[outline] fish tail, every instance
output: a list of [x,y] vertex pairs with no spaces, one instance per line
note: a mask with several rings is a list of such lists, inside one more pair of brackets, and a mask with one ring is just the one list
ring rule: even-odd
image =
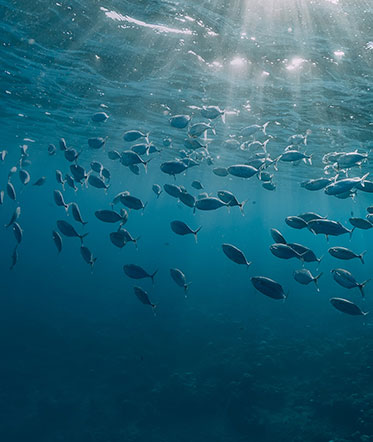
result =
[[366,250],[364,251],[358,256],[361,261],[362,264],[366,263],[364,261],[364,255],[365,255],[367,251]]
[[352,239],[352,235],[354,230],[355,230],[355,225],[349,232],[350,241]]
[[142,239],[141,238],[141,236],[138,236],[138,237],[134,239],[134,243],[135,243],[136,250],[138,250],[138,240]]
[[318,280],[323,274],[323,272],[319,272],[321,273],[314,278],[314,282],[316,286],[317,291],[319,292],[320,290],[318,284]]
[[264,123],[262,127],[262,131],[264,135],[267,135],[266,130],[267,127],[270,122],[269,121],[265,123]]
[[247,200],[243,200],[245,201],[242,201],[239,205],[241,213],[244,217],[245,214],[244,213],[244,208],[245,204],[249,201]]
[[80,239],[82,244],[83,244],[83,239],[90,233],[88,232],[84,234],[79,236]]
[[184,285],[184,289],[185,297],[187,297],[186,294],[187,290],[188,292],[189,285],[192,283],[190,282],[185,284]]
[[200,227],[193,232],[193,233],[195,237],[196,245],[198,242],[198,240],[197,235],[200,230],[201,230],[202,226],[200,226]]
[[154,284],[154,278],[158,271],[158,268],[154,273],[150,275],[152,282],[153,286]]
[[360,178],[360,180],[362,187],[365,187],[364,181],[365,181],[368,176],[369,176],[370,172],[367,173]]
[[371,280],[370,278],[366,280],[357,286],[359,287],[359,288],[363,298],[365,298],[365,294],[363,288],[364,290],[365,285]]

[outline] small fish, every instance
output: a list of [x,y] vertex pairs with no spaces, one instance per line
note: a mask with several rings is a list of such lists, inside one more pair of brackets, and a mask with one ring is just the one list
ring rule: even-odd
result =
[[117,231],[122,233],[121,234],[123,237],[125,242],[133,242],[135,245],[136,249],[138,249],[138,247],[137,243],[140,238],[141,237],[133,238],[132,235],[125,229],[121,229]]
[[212,170],[214,174],[220,177],[225,177],[229,175],[227,168],[221,167],[217,167]]
[[235,165],[228,167],[228,173],[233,176],[247,179],[253,176],[259,172],[259,170],[252,166],[248,165],[242,165],[238,164],[240,165]]
[[109,170],[107,168],[103,167],[101,173],[101,174],[105,179],[109,181],[111,178],[111,174]]
[[65,174],[65,181],[68,185],[70,187],[76,192],[78,189],[75,184],[75,182],[74,178],[69,175],[70,174]]
[[66,211],[67,214],[69,207],[70,204],[67,204],[64,200],[64,198],[62,194],[59,190],[54,190],[53,193],[54,200],[57,206],[62,207],[64,207]]
[[16,193],[15,189],[13,185],[10,181],[8,181],[6,189],[8,194],[9,198],[15,201],[16,199]]
[[187,292],[188,288],[191,283],[186,283],[186,278],[184,274],[180,269],[176,268],[171,268],[170,271],[170,275],[177,285],[184,288],[184,292],[186,293]]
[[61,233],[67,237],[76,237],[80,238],[81,242],[82,243],[83,243],[83,239],[89,234],[87,232],[83,235],[78,234],[75,229],[71,224],[66,221],[62,220],[57,220],[57,226]]
[[148,295],[146,291],[139,287],[134,287],[134,292],[137,297],[140,301],[142,303],[146,305],[150,305],[154,310],[156,307],[156,305],[152,303],[151,302]]
[[216,134],[215,130],[211,124],[201,123],[196,123],[189,127],[188,131],[188,135],[193,138],[195,138],[199,137],[204,134],[207,130],[211,130],[214,134],[215,135]]
[[267,277],[261,276],[257,276],[255,277],[251,277],[251,281],[253,285],[258,291],[267,296],[273,299],[279,300],[281,299],[285,300],[287,296],[286,296],[283,289],[281,285],[275,281]]
[[180,193],[181,195],[182,191],[181,187],[176,185],[170,184],[164,184],[164,186],[163,187],[165,192],[169,195],[175,198],[180,198]]
[[370,280],[370,279],[366,280],[362,283],[358,283],[351,273],[348,271],[344,269],[332,269],[331,272],[335,281],[342,286],[348,289],[355,288],[355,287],[359,288],[360,291],[363,298],[365,297],[364,291],[363,290],[365,286]]
[[178,160],[173,160],[162,163],[160,167],[161,171],[166,174],[171,175],[175,178],[175,175],[179,174],[185,171],[188,167],[187,165],[182,162]]
[[12,224],[18,220],[21,214],[21,208],[19,205],[15,210],[8,224],[5,225],[6,228],[9,228]]
[[93,114],[91,118],[93,122],[102,122],[106,121],[109,117],[105,112],[98,112],[94,114]]
[[169,121],[171,126],[176,128],[181,129],[185,128],[189,123],[191,119],[192,118],[188,115],[176,115],[172,117],[171,117]]
[[83,167],[79,165],[75,164],[71,165],[70,166],[70,170],[76,182],[83,183],[87,181],[88,175]]
[[314,252],[309,248],[303,245],[296,243],[287,243],[287,245],[297,252],[301,257],[302,261],[307,262],[316,262],[320,263],[322,258],[323,257],[317,258]]
[[30,175],[27,170],[21,169],[19,171],[19,176],[21,181],[23,185],[27,185],[30,181]]
[[147,204],[147,203],[144,204],[140,199],[129,194],[125,195],[122,194],[120,198],[120,202],[125,206],[130,209],[137,210],[144,210]]
[[110,235],[110,239],[113,245],[114,245],[119,248],[123,248],[126,244],[125,234],[123,230],[121,229],[117,230],[119,231],[111,232]]
[[313,276],[311,272],[307,269],[301,269],[299,270],[295,270],[293,274],[295,280],[300,283],[304,285],[306,285],[313,281],[315,283],[317,291],[319,292],[320,290],[318,286],[318,279],[323,275],[322,271],[318,276]]
[[137,140],[141,138],[147,138],[148,136],[148,134],[144,134],[144,133],[138,130],[129,130],[125,132],[123,136],[124,141],[128,142],[132,142]]
[[151,160],[151,158],[146,161],[143,160],[137,153],[132,151],[133,150],[127,150],[122,152],[120,160],[123,165],[127,167],[134,166],[134,165],[143,164],[145,171],[146,173],[147,171],[147,166],[148,164]]
[[48,154],[51,156],[55,154],[57,149],[56,150],[56,146],[53,144],[49,144],[48,149]]
[[237,199],[234,194],[228,191],[222,190],[224,191],[219,191],[217,192],[218,196],[219,199],[226,203],[228,207],[232,207],[237,206],[240,208],[242,214],[244,215],[243,209],[247,201],[243,201],[240,203]]
[[92,161],[90,165],[91,169],[95,172],[101,174],[102,168],[103,170],[103,166],[100,162],[94,161]]
[[297,216],[288,216],[285,220],[286,224],[293,228],[298,229],[302,229],[307,227],[307,222],[303,219]]
[[12,225],[12,229],[16,239],[17,243],[20,244],[22,240],[23,236],[23,231],[20,225],[16,222],[15,221]]
[[162,193],[162,189],[160,185],[156,184],[153,184],[152,189],[155,194],[157,197],[158,199],[161,193]]
[[123,266],[124,273],[129,277],[133,279],[140,279],[149,278],[151,279],[153,284],[154,284],[154,278],[158,271],[157,269],[152,275],[147,272],[141,267],[137,265],[133,264],[129,264]]
[[203,186],[199,180],[194,180],[191,185],[191,186],[197,190],[202,190],[203,188]]
[[246,265],[248,268],[252,263],[253,262],[248,262],[244,254],[241,250],[234,246],[230,244],[225,243],[223,244],[222,245],[222,249],[224,253],[229,259],[238,264]]
[[228,204],[215,197],[205,197],[207,198],[202,198],[197,200],[194,207],[200,210],[207,211],[215,210],[222,207],[228,206]]
[[11,271],[14,268],[18,261],[18,249],[17,251],[18,245],[14,248],[12,256],[12,262],[10,268]]
[[60,170],[56,170],[55,174],[57,183],[61,184],[64,191],[65,180],[64,182],[63,178],[63,175],[61,171]]
[[355,258],[359,258],[362,263],[363,265],[364,263],[364,256],[366,252],[366,251],[362,252],[361,254],[357,254],[350,250],[350,249],[342,247],[332,247],[327,250],[330,254],[330,255],[336,258],[344,260],[349,260]]
[[103,209],[105,210],[99,210],[95,212],[95,216],[100,220],[107,223],[115,223],[120,222],[121,224],[122,225],[126,223],[128,218],[128,214],[126,210],[122,209],[120,213],[118,213],[112,210],[107,210]]
[[88,141],[88,146],[93,149],[98,149],[102,148],[105,144],[107,140],[107,136],[106,138],[97,137],[95,138],[89,138]]
[[76,221],[82,224],[83,226],[87,224],[89,222],[84,222],[82,218],[78,204],[74,202],[73,201],[70,205],[73,217],[75,220]]
[[56,231],[54,230],[52,233],[52,238],[54,242],[59,254],[62,250],[62,248],[63,244],[61,235]]
[[93,269],[93,267],[98,257],[94,258],[93,255],[90,250],[86,247],[82,245],[80,249],[81,253],[82,256],[86,263],[88,263],[91,267],[92,271]]
[[34,186],[41,186],[45,183],[46,179],[46,177],[44,176],[42,176],[33,183]]
[[141,174],[140,173],[140,169],[138,165],[136,164],[132,164],[128,166],[130,171],[134,174],[137,175]]
[[64,151],[67,150],[67,146],[66,142],[64,138],[60,138],[59,143],[60,150]]
[[187,192],[181,192],[179,198],[182,203],[191,208],[194,208],[195,206],[196,201],[195,197]]
[[91,186],[100,189],[105,189],[106,191],[109,189],[110,185],[106,185],[104,181],[101,178],[94,175],[89,175],[88,182]]
[[270,231],[272,237],[276,244],[277,243],[285,244],[287,243],[284,237],[279,230],[272,228]]
[[193,234],[195,237],[196,244],[197,242],[197,235],[200,230],[201,230],[202,226],[197,229],[193,231],[188,225],[181,221],[175,220],[170,223],[171,228],[173,232],[179,235],[183,236],[189,234]]
[[80,152],[73,148],[69,148],[64,151],[64,153],[65,159],[70,162],[78,161],[77,160],[82,151]]
[[342,298],[333,297],[335,298],[330,298],[330,303],[338,310],[344,313],[355,316],[364,316],[368,314],[368,312],[363,312],[357,305],[352,302]]
[[283,244],[282,243],[278,244],[273,244],[270,246],[270,250],[273,255],[279,258],[284,259],[289,259],[293,258],[302,259],[302,255],[297,252],[287,244]]
[[111,150],[113,151],[109,151],[108,154],[109,159],[115,161],[115,160],[119,160],[121,156],[119,152],[115,150]]
[[354,226],[352,227],[364,230],[366,230],[371,229],[373,226],[373,224],[367,219],[355,217],[351,217],[350,219],[349,217],[349,222]]

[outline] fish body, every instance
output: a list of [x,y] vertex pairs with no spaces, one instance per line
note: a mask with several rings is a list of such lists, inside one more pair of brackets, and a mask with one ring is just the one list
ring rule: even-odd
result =
[[214,197],[207,197],[205,198],[197,199],[195,205],[196,208],[200,210],[207,211],[215,210],[222,207],[227,206],[227,204],[222,201],[218,198]]
[[95,212],[95,216],[101,221],[108,223],[115,223],[120,222],[121,224],[125,224],[128,218],[128,214],[125,209],[122,209],[120,214],[112,210],[108,210],[104,209],[103,210],[99,210]]
[[347,248],[343,247],[332,247],[328,249],[328,251],[331,256],[343,260],[349,260],[355,258],[359,258],[363,265],[364,263],[364,256],[366,252],[366,251],[362,252],[361,254],[357,254],[355,253],[351,250]]
[[173,232],[179,235],[183,236],[189,234],[193,234],[195,237],[196,243],[197,241],[197,235],[200,230],[201,230],[202,226],[197,229],[193,231],[187,224],[181,221],[177,220],[170,222],[170,225]]
[[251,277],[251,281],[253,285],[258,291],[267,296],[273,299],[279,300],[282,299],[286,299],[286,296],[282,287],[279,283],[267,277],[259,276]]
[[351,289],[357,287],[360,291],[363,298],[365,295],[363,290],[365,285],[369,282],[369,279],[361,283],[358,283],[352,274],[348,271],[344,269],[335,269],[331,270],[331,272],[335,281],[340,285],[348,289]]
[[161,164],[160,168],[163,173],[174,176],[181,173],[185,171],[188,167],[186,164],[181,161],[177,160],[170,160],[172,161],[167,161]]
[[75,229],[71,224],[66,221],[62,220],[58,220],[57,222],[57,226],[60,231],[64,236],[69,237],[76,237],[80,238],[81,242],[82,243],[83,243],[83,239],[89,234],[87,233],[83,235],[78,234]]
[[245,265],[248,267],[253,263],[249,262],[248,262],[244,254],[241,250],[231,244],[225,243],[223,244],[222,245],[222,249],[225,255],[232,261],[236,263],[241,265]]
[[236,177],[243,178],[247,179],[253,176],[259,172],[259,170],[252,166],[248,165],[239,164],[237,165],[233,165],[227,168],[229,174]]
[[335,298],[330,298],[330,303],[338,310],[344,313],[354,316],[364,316],[368,314],[368,312],[364,312],[355,304],[350,301],[346,300],[346,299],[334,297]]
[[311,272],[307,269],[298,269],[300,270],[295,270],[293,274],[295,280],[301,284],[306,285],[307,285],[311,282],[314,282],[316,286],[317,291],[319,291],[318,283],[318,279],[322,276],[323,272],[316,276],[313,276]]
[[307,227],[307,222],[303,219],[297,216],[290,216],[285,219],[286,224],[293,228],[298,229],[302,229]]
[[142,304],[146,305],[150,305],[154,310],[156,307],[156,305],[152,303],[151,302],[148,295],[146,291],[139,287],[134,287],[134,292],[135,294]]
[[272,228],[270,231],[272,237],[276,244],[277,243],[285,244],[287,243],[284,237],[279,230]]
[[63,250],[62,249],[63,244],[61,235],[56,231],[54,230],[52,233],[52,238],[54,242],[59,253]]
[[189,284],[191,283],[186,283],[186,277],[185,275],[180,269],[176,268],[171,268],[170,271],[170,275],[177,285],[183,288],[184,288],[184,292],[187,292]]
[[124,273],[129,277],[133,279],[139,279],[150,278],[154,284],[154,278],[158,270],[156,270],[152,275],[147,272],[141,267],[137,265],[133,264],[128,264],[123,266]]

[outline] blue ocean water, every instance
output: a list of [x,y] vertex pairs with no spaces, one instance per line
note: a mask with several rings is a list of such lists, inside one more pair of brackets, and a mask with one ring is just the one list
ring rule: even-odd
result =
[[[0,166],[0,189],[6,192],[0,211],[0,225],[7,225],[16,207],[22,207],[18,222],[24,231],[16,265],[9,271],[16,242],[11,228],[1,228],[0,375],[0,439],[5,442],[155,442],[182,441],[322,442],[373,441],[372,324],[370,316],[349,316],[334,309],[328,298],[339,297],[355,302],[363,311],[372,310],[372,282],[365,285],[366,301],[357,288],[349,290],[337,284],[329,271],[337,267],[349,270],[359,283],[373,276],[372,230],[355,229],[351,239],[348,234],[329,238],[287,226],[285,217],[313,211],[351,228],[349,217],[366,217],[366,208],[373,204],[372,194],[361,189],[345,200],[307,190],[299,184],[312,178],[345,176],[342,170],[325,169],[324,154],[357,151],[369,155],[362,165],[348,170],[349,177],[360,177],[371,171],[373,7],[366,1],[328,0],[216,0],[60,1],[0,0],[1,28],[1,151],[8,151]],[[258,178],[217,177],[211,170],[247,162],[257,154],[255,141],[265,142],[270,159],[278,159],[294,135],[306,137],[294,148],[312,156],[312,164],[301,162],[268,165],[276,190],[265,190]],[[245,204],[243,217],[238,207],[196,212],[164,192],[157,199],[151,185],[177,184],[197,197],[198,193],[190,184],[199,179],[210,196],[227,189]],[[64,191],[54,176],[57,169],[70,174],[70,164],[59,147],[61,137],[80,153],[77,163],[88,172],[92,161],[99,161],[111,172],[108,191],[79,183],[76,192],[67,185]],[[120,249],[111,244],[109,234],[119,227],[99,221],[94,211],[111,208],[112,197],[126,190],[147,204],[143,211],[130,210],[125,228],[138,240],[138,251],[132,242]],[[301,285],[293,279],[293,271],[304,267],[300,259],[282,260],[270,254],[271,228],[279,229],[288,241],[310,246],[322,262],[304,264],[315,275],[321,272],[318,294],[314,284]],[[160,151],[150,155],[147,173],[141,163],[139,176],[107,155],[112,150],[122,152],[135,144],[122,140],[127,130],[142,130]],[[214,129],[198,139],[209,147],[191,153],[183,146],[189,130],[170,126],[172,115],[190,115],[193,123],[210,123],[201,114],[202,106],[219,106],[225,116],[210,121]],[[57,220],[67,220],[80,234],[89,233],[83,241],[97,259],[92,271],[81,255],[79,239],[62,236],[63,248],[59,255],[51,237]],[[284,301],[272,299],[255,290],[249,278],[263,275],[281,283],[288,298]],[[174,177],[162,173],[160,164],[185,155],[198,159],[199,164]],[[87,226],[82,226],[53,201],[53,190],[62,191],[66,203],[77,202]],[[367,249],[364,265],[357,259],[342,262],[329,255],[328,247],[344,246],[360,253]],[[230,243],[241,249],[252,264],[248,269],[229,260],[222,251],[222,243]],[[138,264],[151,274],[158,269],[153,285],[150,279],[134,280],[124,274],[124,264]],[[184,220],[193,230],[201,226],[197,244],[192,235],[178,236],[169,228],[172,220]],[[169,268],[181,268],[190,284],[187,294],[170,277]],[[156,309],[140,303],[132,287],[143,287]],[[240,134],[243,127],[270,123],[245,140]],[[90,149],[88,138],[107,137],[104,149]],[[17,191],[16,201],[11,200],[5,190],[9,179]],[[23,185],[18,174],[21,167],[30,173],[31,183]],[[110,116],[104,123],[91,121],[97,111]],[[31,185],[42,176],[47,177],[44,186]],[[56,145],[56,155],[48,155],[48,145]],[[19,146],[28,146],[26,157]],[[12,166],[18,170],[8,178]]]

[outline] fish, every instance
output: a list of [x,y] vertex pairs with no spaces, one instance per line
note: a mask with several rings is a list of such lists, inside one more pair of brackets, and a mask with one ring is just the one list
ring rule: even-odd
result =
[[52,238],[54,242],[59,254],[62,250],[62,248],[63,244],[61,235],[56,231],[54,230],[52,233]]
[[121,153],[121,159],[120,157],[121,164],[127,167],[134,166],[134,165],[143,164],[145,171],[146,173],[147,171],[147,166],[148,164],[151,160],[151,158],[146,161],[143,160],[137,153],[132,151],[133,150],[126,150]]
[[361,177],[350,178],[346,178],[339,180],[336,181],[328,185],[324,190],[325,194],[330,195],[335,195],[342,194],[348,192],[349,192],[355,188],[359,182],[363,184],[364,182],[369,175],[369,172]]
[[315,234],[324,234],[328,240],[328,236],[332,235],[333,236],[338,236],[343,234],[348,233],[352,236],[353,230],[348,229],[339,222],[334,221],[326,219],[316,219],[308,222],[307,225],[308,229]]
[[152,189],[155,194],[157,197],[158,199],[161,193],[162,193],[162,189],[160,185],[156,184],[153,184]]
[[229,175],[228,169],[223,167],[217,167],[212,170],[214,174],[220,177],[225,177]]
[[201,110],[201,116],[210,120],[216,119],[218,116],[222,117],[223,122],[225,122],[224,115],[225,114],[224,110],[222,110],[217,106],[213,106],[209,105],[211,106],[203,106]]
[[203,188],[203,186],[199,180],[194,180],[191,185],[194,189],[198,190],[202,190]]
[[179,174],[185,171],[188,167],[188,166],[181,161],[177,160],[170,160],[172,161],[167,161],[162,163],[160,166],[161,171],[166,174],[173,176],[175,179],[175,175]]
[[61,184],[64,191],[65,180],[64,182],[63,177],[61,170],[60,172],[60,170],[56,170],[55,174],[57,183]]
[[222,243],[222,249],[225,255],[232,261],[238,264],[245,265],[248,267],[252,264],[252,262],[248,262],[243,252],[235,246],[231,245],[233,244],[224,243],[223,245]]
[[165,192],[169,195],[175,198],[180,198],[180,194],[182,193],[182,189],[179,186],[171,184],[164,184],[164,186],[163,187]]
[[247,201],[238,202],[238,201],[234,194],[230,192],[225,190],[222,190],[217,192],[218,198],[225,203],[226,203],[228,207],[232,207],[237,206],[240,208],[242,214],[244,214],[243,210],[245,205]]
[[269,123],[270,122],[267,122],[262,125],[254,124],[247,126],[241,129],[240,133],[241,137],[245,137],[245,138],[256,135],[258,132],[262,132],[265,136],[266,134],[266,129]]
[[8,194],[9,198],[15,201],[17,197],[16,198],[16,193],[15,189],[13,185],[10,181],[8,181],[6,189]]
[[196,203],[196,201],[195,197],[187,192],[181,192],[179,198],[182,203],[191,208],[194,208]]
[[131,234],[125,229],[122,229],[122,228],[116,233],[120,232],[126,244],[128,242],[133,242],[135,245],[136,249],[138,249],[138,247],[137,243],[140,238],[140,236],[136,238],[133,238]]
[[125,208],[121,209],[120,214],[112,210],[101,210],[95,211],[95,216],[100,220],[107,223],[115,223],[120,222],[122,226],[123,225],[127,222],[128,218],[128,214],[126,210],[124,209]]
[[151,302],[148,295],[146,291],[139,287],[134,287],[134,292],[137,297],[140,301],[142,303],[146,305],[150,305],[154,310],[156,307],[156,305],[152,303]]
[[177,234],[183,236],[189,234],[193,234],[195,237],[196,244],[198,242],[197,239],[197,235],[200,230],[201,230],[202,226],[193,231],[188,225],[183,222],[178,220],[173,220],[170,224],[172,231]]
[[288,216],[285,220],[286,224],[293,228],[298,229],[302,229],[307,227],[307,222],[303,219],[297,216]]
[[184,129],[189,123],[191,119],[192,118],[188,115],[174,115],[176,116],[172,116],[169,121],[171,126],[180,129]]
[[102,168],[103,170],[103,165],[99,162],[95,161],[92,161],[90,164],[91,169],[95,172],[101,174]]
[[320,290],[318,286],[318,280],[323,274],[323,272],[316,276],[313,276],[311,272],[307,269],[301,269],[299,270],[295,270],[293,274],[295,280],[300,283],[304,285],[306,285],[313,281],[316,285],[316,289],[319,293]]
[[87,233],[86,233],[82,235],[78,234],[75,229],[71,224],[66,221],[62,220],[57,220],[57,226],[60,231],[64,236],[69,237],[76,237],[80,238],[82,245],[83,243],[83,239],[89,234]]
[[323,189],[327,186],[331,184],[333,180],[330,178],[320,177],[322,178],[308,180],[301,183],[301,187],[305,188],[306,190],[313,191],[317,191]]
[[100,189],[105,189],[106,192],[109,189],[110,185],[106,185],[104,181],[101,178],[94,175],[89,175],[88,179],[88,183],[93,187]]
[[57,150],[55,145],[53,144],[49,144],[47,151],[48,149],[48,153],[50,156],[55,155]]
[[327,250],[330,254],[330,255],[336,258],[344,260],[349,260],[355,258],[359,258],[362,264],[364,264],[364,255],[365,255],[367,251],[363,251],[361,254],[357,254],[350,250],[350,249],[343,247],[332,247]]
[[344,269],[342,269],[338,268],[340,269],[335,269],[331,270],[331,272],[335,281],[340,285],[344,287],[349,289],[357,287],[360,291],[363,298],[365,297],[364,290],[363,290],[365,286],[370,280],[371,279],[368,279],[361,283],[358,283],[351,273]]
[[64,151],[64,153],[65,159],[70,162],[78,161],[77,160],[82,151],[80,152],[73,148],[69,148]]
[[206,198],[197,199],[195,204],[195,208],[200,210],[207,211],[215,210],[217,209],[228,205],[219,199],[215,197],[204,197]]
[[67,149],[67,145],[65,140],[64,138],[60,138],[59,143],[60,150],[65,151]]
[[114,160],[118,160],[122,157],[121,156],[119,152],[115,150],[112,150],[108,152],[108,158],[111,160],[116,161]]
[[146,134],[138,130],[127,130],[123,135],[123,140],[127,142],[132,142],[137,140],[141,138],[147,138],[149,134]]
[[54,190],[53,193],[54,200],[57,206],[66,208],[65,209],[67,214],[70,204],[67,204],[64,200],[64,198],[62,194],[59,190]]
[[307,223],[312,220],[317,219],[326,219],[326,217],[325,217],[313,212],[306,212],[297,216],[300,218],[304,220]]
[[208,124],[201,122],[203,123],[196,123],[191,126],[189,126],[188,130],[188,134],[191,138],[195,138],[199,137],[204,134],[207,130],[212,130],[213,133],[216,134],[215,129],[210,125],[212,124]]
[[87,224],[89,222],[84,222],[82,218],[78,204],[74,202],[70,203],[70,205],[72,212],[72,213],[74,220],[82,224],[83,226]]
[[109,117],[109,115],[104,112],[98,112],[94,114],[93,114],[91,118],[93,122],[102,122],[106,121]]
[[21,181],[23,185],[27,185],[30,181],[30,176],[29,172],[23,169],[20,169],[19,172],[19,176]]
[[34,186],[41,186],[45,183],[46,179],[46,177],[44,176],[42,176],[33,183]]
[[330,303],[338,310],[344,313],[355,316],[364,316],[368,314],[368,312],[363,312],[357,305],[352,302],[342,298],[341,298],[334,297],[329,299]]
[[70,174],[65,174],[65,178],[66,182],[68,185],[70,187],[76,192],[78,189],[75,184],[74,178],[69,175]]
[[272,237],[275,242],[276,243],[287,244],[287,243],[284,237],[279,230],[272,228],[270,231]]
[[88,179],[88,175],[83,167],[79,165],[75,164],[74,165],[70,165],[70,169],[71,173],[76,181],[80,183],[84,182]]
[[171,268],[170,271],[170,275],[177,285],[184,288],[184,292],[186,293],[187,292],[188,288],[191,283],[186,283],[186,278],[184,274],[180,269],[176,268]]
[[303,257],[301,259],[305,262],[316,262],[320,263],[322,258],[323,257],[317,258],[317,257],[313,251],[309,248],[303,245],[296,243],[288,243],[289,248],[290,247]]
[[23,236],[23,231],[21,227],[17,222],[13,222],[12,227],[13,232],[15,236],[17,243],[20,244],[22,240]]
[[267,296],[273,299],[279,300],[281,299],[285,300],[287,297],[281,285],[277,282],[267,277],[261,276],[255,276],[250,278],[253,285],[258,291]]
[[252,166],[248,165],[238,164],[239,165],[234,165],[230,166],[227,170],[229,174],[233,176],[247,179],[253,176],[259,172],[259,170]]
[[149,278],[151,279],[153,284],[154,284],[154,278],[158,271],[157,269],[154,273],[150,274],[147,272],[141,267],[137,265],[133,264],[127,264],[123,266],[124,273],[129,277],[133,279],[140,279]]
[[140,199],[129,194],[125,195],[123,193],[120,197],[120,202],[125,206],[130,209],[137,210],[144,210],[147,204],[147,203],[144,204]]
[[278,243],[280,244],[275,243],[270,246],[270,250],[273,255],[279,258],[284,259],[288,259],[295,258],[303,260],[302,259],[302,254],[300,254],[287,244]]
[[130,164],[132,165],[128,166],[130,171],[134,174],[137,175],[141,174],[140,173],[140,169],[138,165],[136,164]]
[[351,217],[350,216],[349,221],[353,226],[355,228],[366,230],[367,230],[373,227],[373,225],[368,219],[353,217]]
[[276,165],[278,161],[287,162],[295,162],[303,160],[305,162],[309,162],[307,163],[312,164],[312,154],[308,155],[297,150],[288,150],[282,154],[274,161]]
[[80,251],[84,261],[90,265],[92,270],[93,270],[93,267],[97,259],[97,257],[93,257],[93,255],[89,249],[85,246],[82,245],[80,248]]
[[11,218],[9,222],[4,226],[7,228],[8,228],[14,223],[18,220],[21,214],[21,208],[22,207],[18,206],[13,213]]
[[272,182],[264,182],[262,185],[263,188],[267,190],[272,191],[276,190],[277,185]]
[[88,146],[93,149],[98,149],[102,148],[105,144],[107,140],[107,137],[104,138],[100,137],[97,137],[93,138],[89,138],[88,141]]
[[10,270],[12,270],[14,268],[18,261],[19,256],[18,253],[18,245],[14,248],[12,256],[12,264],[11,262]]

